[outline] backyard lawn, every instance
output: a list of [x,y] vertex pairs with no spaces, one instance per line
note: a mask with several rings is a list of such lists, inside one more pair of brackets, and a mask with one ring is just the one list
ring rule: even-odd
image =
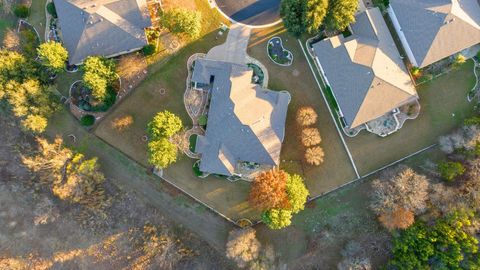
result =
[[40,39],[43,43],[44,39],[45,31],[45,24],[46,20],[45,13],[45,8],[46,0],[33,0],[32,3],[30,16],[26,20],[35,27],[40,36]]
[[458,69],[424,84],[420,85],[417,89],[420,98],[421,112],[418,118],[414,120],[407,120],[402,128],[395,133],[384,138],[379,137],[373,134],[363,131],[354,138],[345,138],[354,160],[362,176],[412,153],[436,143],[439,136],[449,133],[455,128],[462,124],[463,120],[473,113],[474,102],[468,103],[466,96],[468,92],[475,84],[475,78],[473,72],[473,61],[470,60]]
[[0,41],[3,41],[5,30],[10,27],[14,27],[13,22],[11,18],[4,18],[2,14],[0,17]]
[[[298,173],[304,176],[311,196],[320,195],[356,178],[354,171],[325,104],[297,40],[286,32],[282,25],[260,30],[253,30],[248,51],[249,55],[257,59],[267,67],[269,75],[269,88],[273,90],[288,90],[292,96],[292,100],[289,106],[286,127],[286,136],[282,150],[282,168],[291,173]],[[312,106],[316,111],[319,117],[317,126],[322,138],[321,146],[325,153],[324,163],[319,166],[311,166],[303,162],[303,151],[299,138],[300,131],[297,127],[295,117],[297,109],[303,106]],[[291,66],[285,67],[273,63],[266,53],[267,41],[274,36],[282,37],[283,46],[293,54],[293,62]]]

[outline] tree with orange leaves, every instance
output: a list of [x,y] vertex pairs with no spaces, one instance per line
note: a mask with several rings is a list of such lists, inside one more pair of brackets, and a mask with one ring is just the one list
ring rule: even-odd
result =
[[286,190],[288,175],[284,170],[274,169],[269,171],[259,174],[255,179],[252,184],[249,196],[249,201],[252,206],[258,209],[263,210],[268,210],[274,208],[285,208],[289,206],[288,196]]
[[383,213],[379,216],[379,220],[382,224],[383,226],[389,230],[398,229],[405,229],[411,226],[414,222],[414,214],[413,212],[401,207],[398,207],[392,211],[388,211]]

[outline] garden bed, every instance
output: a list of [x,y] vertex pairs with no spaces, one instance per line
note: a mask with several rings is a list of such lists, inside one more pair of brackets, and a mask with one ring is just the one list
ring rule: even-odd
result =
[[34,27],[27,22],[23,20],[19,21],[17,32],[18,31],[20,37],[21,45],[22,50],[26,56],[33,58],[37,58],[37,52],[36,50],[40,44],[40,38],[38,33]]
[[107,89],[107,95],[103,101],[96,100],[91,94],[91,90],[84,85],[82,81],[78,81],[73,83],[70,89],[70,94],[71,102],[75,105],[80,109],[87,112],[105,112],[115,103],[117,94],[113,86],[109,86]]
[[275,63],[279,65],[286,66],[290,66],[293,62],[293,54],[288,50],[283,47],[282,39],[279,37],[273,37],[268,41],[267,50],[270,59]]
[[253,72],[252,83],[260,85],[263,85],[264,78],[265,76],[261,68],[257,65],[252,63],[248,63],[247,65],[251,70],[252,68]]

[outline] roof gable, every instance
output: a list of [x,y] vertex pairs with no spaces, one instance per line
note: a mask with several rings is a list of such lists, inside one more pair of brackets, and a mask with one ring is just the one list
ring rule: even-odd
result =
[[211,98],[208,115],[207,128],[204,136],[197,140],[197,152],[201,154],[200,169],[206,172],[231,175],[237,163],[243,161],[275,166],[279,164],[280,158],[281,145],[284,138],[284,133],[286,114],[290,97],[288,93],[271,91],[250,83],[253,73],[247,66],[220,61],[201,59],[195,61],[192,81],[209,85],[211,77],[214,83],[211,87]]
[[69,59],[70,63],[75,64],[81,63],[85,58],[91,55],[97,55],[108,56],[140,48],[146,44],[145,28],[151,25],[148,10],[146,6],[145,0],[98,0],[94,1],[78,0],[54,0],[59,18],[60,26],[62,33],[62,39],[69,53]]
[[352,128],[379,117],[392,110],[411,98],[417,98],[417,94],[393,40],[380,12],[378,9],[370,9],[357,16],[356,24],[352,25],[353,35],[347,38],[340,37],[341,44],[334,47],[329,38],[313,45],[314,52],[319,60],[346,121],[348,125]]
[[416,61],[420,67],[426,66],[474,45],[480,43],[480,6],[477,0],[391,0],[390,4],[394,11],[403,32],[408,42]]

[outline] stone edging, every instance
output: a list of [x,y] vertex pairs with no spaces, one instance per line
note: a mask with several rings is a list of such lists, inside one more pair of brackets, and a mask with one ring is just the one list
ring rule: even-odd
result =
[[[267,54],[271,61],[280,66],[287,67],[292,65],[293,64],[294,56],[292,52],[284,47],[283,45],[283,41],[281,37],[275,36],[271,38],[270,38],[267,43]],[[271,41],[277,38],[280,40],[280,45],[282,48],[282,50],[289,52],[292,57],[292,58],[289,64],[282,64],[278,63],[270,56],[269,49],[268,47]]]
[[[480,63],[475,60],[475,58],[472,58],[473,62],[474,60],[474,65],[473,70],[476,80],[476,82],[473,88],[467,94],[467,98],[468,102],[471,102],[478,94],[479,89],[475,90],[475,89],[479,87],[480,75],[478,74],[477,73],[477,67],[479,67],[480,69]],[[471,91],[476,91],[474,93],[473,97],[469,97],[471,96],[469,95]]]

